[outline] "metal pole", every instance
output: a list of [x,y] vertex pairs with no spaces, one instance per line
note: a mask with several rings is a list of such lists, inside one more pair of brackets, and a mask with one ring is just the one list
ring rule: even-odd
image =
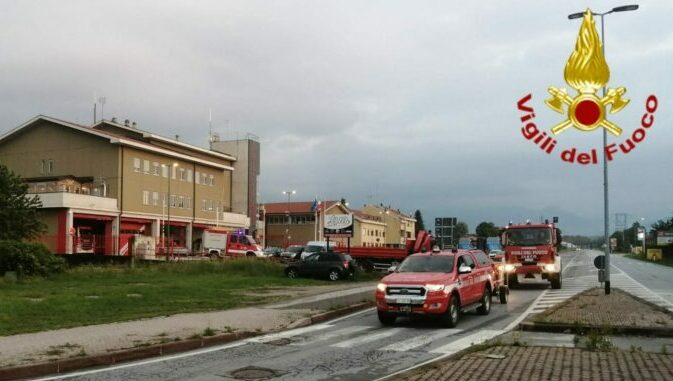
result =
[[[611,289],[610,288],[611,283],[610,280],[610,256],[609,233],[609,212],[608,189],[608,167],[606,150],[607,142],[607,132],[605,128],[603,128],[603,167],[604,189],[604,227],[605,257],[605,293],[606,295],[610,294]],[[601,14],[601,39],[603,56],[605,57],[605,43],[604,20],[604,14]],[[606,94],[606,87],[603,85],[603,98]]]
[[168,167],[169,171],[168,176],[168,186],[167,209],[167,220],[168,224],[167,229],[167,237],[169,242],[169,246],[168,251],[165,251],[166,259],[167,262],[169,259],[169,254],[172,242],[171,232],[170,213],[170,209],[171,193],[170,189],[173,166],[169,166],[171,167]]

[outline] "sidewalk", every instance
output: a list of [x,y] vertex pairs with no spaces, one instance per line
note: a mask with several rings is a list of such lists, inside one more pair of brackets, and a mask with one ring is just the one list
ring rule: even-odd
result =
[[[315,287],[297,287],[285,290],[277,290],[279,300],[287,299],[281,303],[262,306],[201,313],[181,314],[141,320],[81,327],[0,337],[0,371],[7,368],[95,356],[126,350],[147,348],[161,344],[183,343],[186,341],[220,336],[221,342],[229,337],[233,340],[242,335],[251,335],[275,331],[312,323],[310,317],[347,306],[373,300],[375,283],[340,283],[335,285]],[[288,294],[294,296],[287,300]]]
[[417,381],[423,380],[458,381],[492,379],[505,380],[548,380],[552,381],[581,380],[639,380],[673,380],[673,313],[615,288],[608,297],[599,289],[590,289],[519,324],[520,331],[510,332],[450,357],[388,378],[392,380]]

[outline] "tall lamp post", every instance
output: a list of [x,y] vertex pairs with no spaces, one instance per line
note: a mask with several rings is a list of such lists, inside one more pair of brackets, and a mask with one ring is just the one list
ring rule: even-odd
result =
[[[177,168],[178,164],[179,163],[175,162],[171,164],[173,165],[168,166],[164,164],[161,164],[162,168],[167,167],[168,169],[168,192],[166,200],[167,208],[167,232],[166,234],[169,241],[169,251],[172,246],[171,228],[170,219],[170,211],[171,205],[170,201],[171,197],[171,181],[174,168]],[[166,250],[165,243],[164,241],[164,253],[166,256],[166,261],[170,260],[169,259],[169,254]]]
[[287,215],[288,219],[287,223],[288,225],[286,229],[286,237],[288,247],[290,245],[290,241],[289,228],[291,224],[290,204],[291,198],[292,195],[296,194],[296,190],[291,190],[289,191],[282,191],[283,195],[287,195]]
[[[605,128],[603,130],[603,166],[604,192],[604,222],[605,260],[604,264],[605,268],[605,294],[610,294],[610,255],[609,232],[609,222],[608,185],[608,166],[605,147],[607,146],[607,132]],[[601,24],[601,43],[603,56],[605,56],[605,44],[604,21],[604,16],[612,13],[637,10],[639,6],[634,4],[616,7],[609,11],[602,13],[591,13],[595,16],[600,16]],[[575,19],[584,17],[584,12],[579,12],[568,15],[568,19]],[[606,94],[606,87],[603,85],[603,98]]]

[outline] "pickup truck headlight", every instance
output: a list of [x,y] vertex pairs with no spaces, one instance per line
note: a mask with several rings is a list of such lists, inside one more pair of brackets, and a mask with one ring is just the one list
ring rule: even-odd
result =
[[445,289],[445,285],[441,284],[426,284],[425,287],[428,291],[434,292],[441,291]]
[[386,291],[387,285],[383,283],[379,283],[377,286],[377,290],[382,291],[380,292],[384,292]]

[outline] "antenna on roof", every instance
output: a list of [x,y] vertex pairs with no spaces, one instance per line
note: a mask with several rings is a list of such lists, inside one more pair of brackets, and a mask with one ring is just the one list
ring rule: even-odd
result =
[[100,97],[99,96],[98,101],[101,105],[101,120],[105,119],[104,118],[104,106],[106,102],[106,97]]
[[209,146],[211,145],[213,141],[212,124],[212,108],[210,108],[209,111],[209,132],[208,136]]

